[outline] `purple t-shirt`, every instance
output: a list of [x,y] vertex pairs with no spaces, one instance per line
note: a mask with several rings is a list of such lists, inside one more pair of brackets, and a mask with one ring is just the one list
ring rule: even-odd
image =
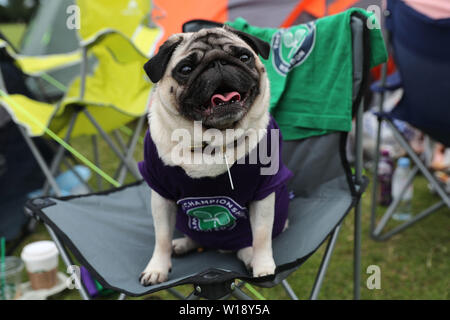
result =
[[[249,206],[250,202],[263,199],[275,191],[275,216],[272,234],[273,238],[282,232],[287,218],[289,199],[289,195],[286,185],[287,180],[293,175],[281,161],[281,146],[282,140],[281,133],[274,119],[270,117],[267,133],[252,152],[259,151],[263,142],[268,144],[263,146],[264,154],[273,158],[271,152],[272,139],[277,138],[273,154],[278,157],[278,170],[273,174],[267,175],[261,174],[261,169],[271,167],[267,160],[260,161],[260,157],[249,159],[250,155],[246,156],[245,161],[238,161],[230,168],[234,189],[232,190],[229,178],[228,171],[216,177],[190,178],[180,166],[168,166],[163,163],[159,156],[155,145],[148,130],[144,141],[144,161],[139,163],[139,170],[150,187],[164,198],[172,200],[177,203],[178,208],[176,220],[176,228],[206,248],[230,250],[236,250],[252,245],[252,235],[249,217]],[[276,135],[270,134],[270,130],[278,130]]]

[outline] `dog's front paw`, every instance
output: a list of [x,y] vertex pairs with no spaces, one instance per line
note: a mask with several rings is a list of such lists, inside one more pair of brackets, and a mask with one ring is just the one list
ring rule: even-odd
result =
[[152,258],[147,266],[141,274],[139,280],[142,285],[146,286],[153,285],[167,281],[168,277],[168,274],[171,270],[171,264],[170,260],[164,259],[158,259]]
[[276,266],[273,257],[269,256],[257,257],[254,256],[251,263],[253,272],[253,277],[260,277],[274,274]]

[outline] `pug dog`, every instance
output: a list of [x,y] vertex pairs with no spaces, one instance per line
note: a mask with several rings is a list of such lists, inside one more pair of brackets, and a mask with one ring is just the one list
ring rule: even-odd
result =
[[[268,59],[271,45],[255,37],[227,26],[199,30],[198,32],[174,34],[161,46],[157,54],[146,63],[144,68],[151,81],[155,83],[149,108],[149,129],[145,138],[144,161],[139,163],[140,172],[151,188],[151,208],[155,231],[155,245],[152,257],[140,277],[141,285],[151,285],[166,281],[171,267],[171,254],[181,255],[200,247],[236,251],[238,257],[252,273],[255,278],[274,274],[276,268],[272,250],[272,238],[281,233],[286,226],[288,195],[285,182],[292,176],[290,172],[281,162],[273,175],[261,176],[262,163],[238,164],[240,159],[248,159],[259,147],[264,139],[271,140],[270,130],[279,130],[268,111],[270,96],[269,82],[265,68],[259,57]],[[203,162],[177,161],[173,158],[175,149],[191,155],[202,152]],[[268,143],[279,146],[271,152],[279,157],[281,137],[277,136]],[[172,139],[177,129],[191,137],[182,141]],[[172,239],[175,227],[184,234],[184,238]],[[217,133],[222,133],[228,139],[216,139]],[[216,152],[203,152],[208,148]],[[257,132],[265,133],[258,136]]]

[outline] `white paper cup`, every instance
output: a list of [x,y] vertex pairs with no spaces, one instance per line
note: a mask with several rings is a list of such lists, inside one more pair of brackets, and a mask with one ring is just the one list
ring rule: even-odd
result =
[[36,290],[53,287],[56,283],[57,279],[58,255],[58,251],[53,241],[39,241],[31,243],[24,247],[21,254],[21,258],[24,262],[29,276],[32,288]]

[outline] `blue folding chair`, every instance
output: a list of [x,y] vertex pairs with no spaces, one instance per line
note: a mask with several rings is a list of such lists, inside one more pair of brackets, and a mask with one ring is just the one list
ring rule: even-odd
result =
[[[411,147],[406,139],[394,123],[394,119],[405,121],[435,140],[450,148],[450,19],[444,19],[434,20],[416,11],[400,0],[388,0],[385,24],[388,32],[388,41],[394,51],[394,58],[399,72],[391,77],[386,77],[387,69],[385,64],[380,86],[374,90],[381,94],[380,112],[378,114],[378,129],[377,133],[375,166],[374,175],[378,175],[378,162],[379,158],[381,125],[383,120],[387,122],[397,140],[407,153],[415,165],[398,199],[394,199],[377,225],[376,224],[377,182],[375,178],[373,184],[371,222],[371,235],[376,240],[385,240],[402,231],[445,206],[450,207],[450,199],[444,188],[438,181]],[[408,221],[383,234],[386,225],[398,206],[399,201],[420,170],[442,200],[421,212]],[[384,92],[402,87],[404,92],[401,100],[390,113],[384,112],[383,108]]]

